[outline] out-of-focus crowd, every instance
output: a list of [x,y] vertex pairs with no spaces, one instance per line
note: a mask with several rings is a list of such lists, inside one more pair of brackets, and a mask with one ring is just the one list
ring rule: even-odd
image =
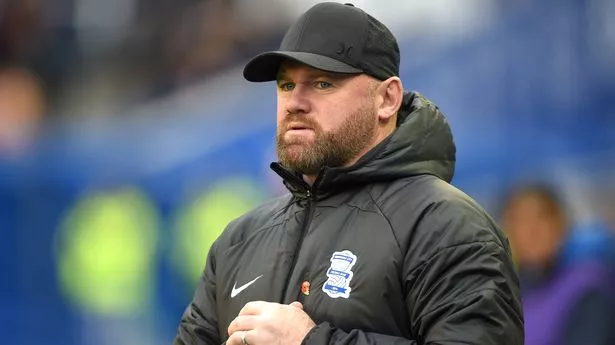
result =
[[265,20],[249,13],[251,2],[232,0],[116,0],[101,2],[93,0],[0,0],[0,151],[7,153],[21,150],[35,134],[40,124],[59,118],[97,116],[120,116],[131,106],[167,95],[177,89],[188,86],[233,65],[263,49],[275,47],[283,33],[283,26],[290,18],[284,8],[279,8],[279,15]]

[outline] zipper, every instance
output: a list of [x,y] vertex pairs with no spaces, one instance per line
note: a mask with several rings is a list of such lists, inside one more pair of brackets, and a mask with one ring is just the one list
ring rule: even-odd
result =
[[300,254],[303,241],[306,233],[309,228],[312,218],[313,208],[313,194],[309,188],[306,193],[307,202],[308,202],[305,219],[303,225],[301,229],[300,235],[293,260],[286,280],[286,284],[282,296],[282,302],[283,304],[290,284],[290,281]]

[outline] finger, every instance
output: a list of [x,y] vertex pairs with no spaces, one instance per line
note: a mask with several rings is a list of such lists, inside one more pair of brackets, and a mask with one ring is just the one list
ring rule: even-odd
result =
[[273,303],[261,301],[253,301],[245,304],[243,308],[240,310],[239,315],[254,315],[261,314],[266,307],[270,304],[274,304]]
[[245,344],[252,345],[258,345],[256,334],[254,331],[244,331],[240,332],[236,332],[231,335],[226,342],[226,345],[243,345],[244,341],[242,341],[242,335],[244,338],[245,342]]
[[289,305],[297,308],[298,308],[303,310],[303,306],[302,303],[301,303],[297,301],[293,302]]
[[228,334],[231,335],[236,332],[241,331],[246,331],[254,329],[256,325],[257,321],[257,316],[253,315],[240,315],[234,319],[231,323],[228,328]]
[[[240,332],[236,332],[238,333],[234,333],[227,339],[226,344],[227,345],[242,345],[241,334]],[[246,339],[247,341],[247,338]]]

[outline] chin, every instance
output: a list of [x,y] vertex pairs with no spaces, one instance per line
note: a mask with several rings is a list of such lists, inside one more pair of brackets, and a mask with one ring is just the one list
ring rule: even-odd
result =
[[285,142],[284,144],[283,151],[287,157],[297,158],[292,160],[300,160],[301,157],[311,150],[313,143],[299,142]]
[[284,156],[287,158],[284,160],[293,166],[300,165],[301,162],[304,161],[303,152],[305,150],[298,150],[300,149],[294,150],[287,150],[289,149],[285,150]]

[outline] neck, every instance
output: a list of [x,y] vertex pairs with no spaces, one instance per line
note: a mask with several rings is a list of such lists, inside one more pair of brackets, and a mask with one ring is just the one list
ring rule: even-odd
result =
[[303,177],[304,181],[308,183],[311,187],[313,185],[315,181],[318,176],[319,175],[303,175]]

